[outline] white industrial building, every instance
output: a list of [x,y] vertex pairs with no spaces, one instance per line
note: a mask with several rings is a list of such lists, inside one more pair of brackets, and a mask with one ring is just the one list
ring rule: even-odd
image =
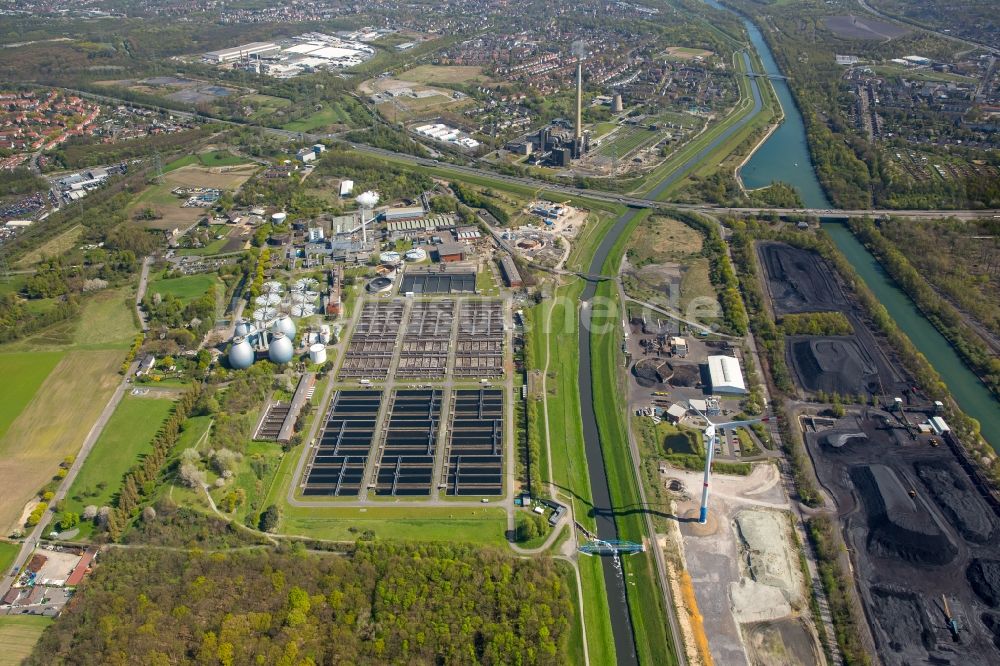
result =
[[280,51],[280,47],[276,44],[272,42],[254,42],[236,47],[210,52],[205,54],[205,58],[218,63],[224,63],[233,61],[252,56],[256,56],[272,54]]
[[747,393],[745,381],[737,358],[723,355],[709,356],[707,360],[711,386],[714,393],[743,395]]

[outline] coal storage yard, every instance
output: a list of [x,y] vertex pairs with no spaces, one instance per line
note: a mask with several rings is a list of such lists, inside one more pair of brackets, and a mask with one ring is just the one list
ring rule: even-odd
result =
[[903,393],[909,387],[891,359],[891,351],[882,346],[867,324],[866,318],[860,307],[845,296],[833,270],[818,253],[781,243],[767,242],[758,245],[758,253],[766,275],[766,283],[775,315],[814,312],[842,312],[855,330],[852,335],[840,336],[802,335],[789,336],[786,340],[786,358],[799,386],[808,393],[837,394],[843,396],[873,396]]
[[[807,430],[806,439],[821,483],[835,499],[880,658],[889,666],[908,664],[1000,664],[1000,558],[999,518],[976,484],[959,463],[948,433],[942,438],[905,428],[898,415],[873,409],[837,420],[830,429]],[[949,629],[943,598],[959,627],[957,639]]]
[[817,253],[782,243],[767,242],[758,244],[758,253],[767,277],[767,285],[775,315],[798,313],[843,310],[847,304],[842,291],[835,281],[831,270]]

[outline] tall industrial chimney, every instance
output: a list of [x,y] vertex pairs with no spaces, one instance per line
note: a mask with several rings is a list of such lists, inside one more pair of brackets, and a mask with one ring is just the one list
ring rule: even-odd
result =
[[579,151],[582,141],[582,60],[578,60],[577,71],[577,85],[576,108],[575,138],[578,146],[577,150]]

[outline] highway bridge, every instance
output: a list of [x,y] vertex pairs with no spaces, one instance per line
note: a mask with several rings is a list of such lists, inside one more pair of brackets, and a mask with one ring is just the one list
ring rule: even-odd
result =
[[126,104],[168,113],[180,118],[206,121],[258,130],[289,139],[310,142],[334,139],[351,146],[356,151],[421,166],[503,182],[543,192],[586,198],[643,209],[664,209],[687,210],[718,215],[751,216],[774,214],[782,217],[805,216],[834,219],[843,219],[860,217],[883,218],[892,217],[934,219],[949,217],[965,220],[989,217],[1000,218],[1000,209],[974,210],[815,209],[799,208],[723,207],[707,204],[689,204],[660,201],[640,196],[570,186],[530,177],[501,174],[487,169],[450,163],[387,150],[345,140],[337,134],[322,134],[298,132],[248,123],[213,118],[198,114],[71,89],[63,89],[81,96],[111,104]]

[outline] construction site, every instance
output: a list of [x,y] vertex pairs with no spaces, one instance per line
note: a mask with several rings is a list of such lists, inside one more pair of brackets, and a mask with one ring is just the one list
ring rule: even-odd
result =
[[304,498],[347,498],[359,502],[381,499],[437,500],[440,495],[486,497],[504,495],[511,437],[507,434],[509,397],[508,373],[510,304],[503,300],[407,297],[388,300],[375,297],[358,305],[331,399],[318,435],[306,450],[299,490]]
[[968,472],[973,469],[950,430],[923,432],[922,424],[934,420],[932,413],[900,408],[890,411],[866,409],[838,420],[806,420],[803,424],[820,481],[836,501],[862,597],[882,661],[888,665],[922,663],[949,664],[985,664],[1000,661],[1000,562],[997,558],[999,504],[984,484]]
[[747,476],[713,475],[708,517],[704,524],[697,522],[698,498],[702,483],[701,473],[670,468],[665,482],[674,499],[675,514],[686,517],[673,524],[678,531],[673,540],[683,546],[680,555],[693,585],[699,611],[703,617],[709,648],[716,663],[731,665],[809,665],[826,663],[813,622],[808,601],[810,592],[800,562],[801,535],[796,535],[789,501],[782,484],[778,468],[771,464],[757,464]]

